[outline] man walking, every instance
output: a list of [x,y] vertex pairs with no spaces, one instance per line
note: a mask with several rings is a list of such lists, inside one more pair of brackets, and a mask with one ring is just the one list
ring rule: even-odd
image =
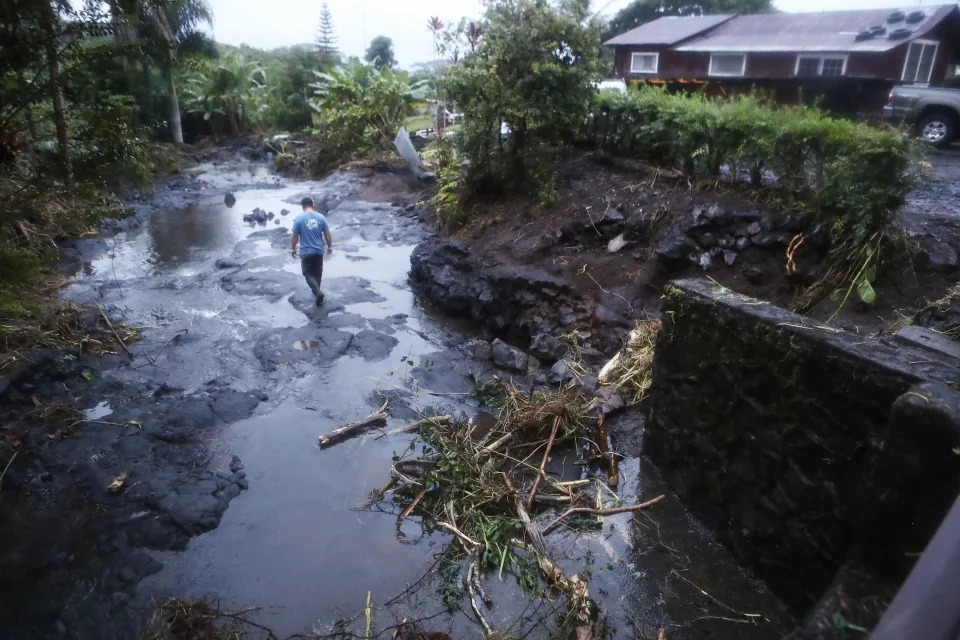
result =
[[291,244],[291,255],[296,258],[298,242],[301,244],[301,267],[302,273],[316,300],[317,307],[323,302],[324,296],[320,288],[323,271],[324,253],[333,254],[332,241],[328,223],[325,217],[314,209],[314,202],[310,197],[304,197],[301,203],[303,212],[297,216],[294,222]]

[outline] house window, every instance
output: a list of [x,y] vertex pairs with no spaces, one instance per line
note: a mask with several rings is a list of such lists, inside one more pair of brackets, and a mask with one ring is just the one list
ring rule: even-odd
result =
[[805,56],[798,56],[795,75],[800,76],[840,76],[845,75],[847,58],[844,56]]
[[928,84],[932,75],[933,65],[938,48],[938,42],[916,40],[910,44],[905,62],[902,78],[904,82],[924,84]]
[[714,76],[743,76],[745,73],[746,59],[746,54],[712,54],[710,60],[709,75]]
[[654,74],[658,72],[659,53],[633,53],[631,57],[631,64],[630,69],[631,73],[639,73]]

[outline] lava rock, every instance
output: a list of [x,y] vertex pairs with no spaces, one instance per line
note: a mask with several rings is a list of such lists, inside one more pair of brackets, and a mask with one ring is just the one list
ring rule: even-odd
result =
[[[710,252],[703,252],[699,257],[697,262],[700,267],[705,271],[709,270],[712,265],[712,260]],[[722,251],[718,246],[715,250]]]
[[735,251],[725,250],[723,253],[724,262],[725,262],[727,266],[731,266],[732,267],[735,263],[738,255]]
[[605,416],[613,413],[625,407],[626,403],[622,396],[616,388],[612,386],[602,386],[596,392],[596,396],[589,406],[589,410],[597,411]]
[[237,261],[228,259],[217,259],[214,266],[218,269],[233,269],[240,268],[241,264]]
[[658,245],[654,252],[660,265],[667,270],[676,270],[681,269],[689,264],[691,252],[696,248],[692,242],[682,231],[674,230]]
[[468,348],[473,356],[474,357],[481,360],[488,360],[492,359],[492,347],[490,343],[479,339],[478,341],[471,343]]
[[531,355],[542,360],[550,362],[555,362],[564,356],[568,350],[568,346],[550,334],[542,333],[535,336],[531,342],[529,349]]
[[579,385],[584,392],[591,395],[597,392],[599,383],[597,376],[586,375],[579,378]]
[[744,237],[737,238],[734,246],[738,251],[742,251],[749,247],[750,243],[750,239]]
[[956,250],[948,243],[938,239],[929,237],[926,237],[919,240],[920,249],[918,257],[920,265],[927,270],[941,272],[952,272],[958,269],[958,255]]
[[250,214],[243,215],[243,221],[252,224],[256,224],[265,225],[268,219],[268,216],[266,212],[256,207]]
[[708,207],[696,207],[693,211],[693,218],[694,226],[701,227],[709,226],[714,227],[721,227],[730,223],[734,220],[734,216],[726,209],[718,205],[712,205]]
[[560,360],[554,364],[550,371],[548,378],[549,382],[553,384],[561,384],[569,381],[573,379],[574,375],[568,363],[564,360]]
[[750,236],[755,236],[762,232],[762,225],[758,222],[751,222],[746,228],[746,233]]
[[290,212],[288,209],[284,208],[282,210],[281,208],[280,215],[282,216],[286,216],[290,214]]
[[526,372],[529,361],[529,356],[518,349],[507,344],[498,339],[493,342],[491,351],[493,360],[495,364],[505,369],[520,372]]
[[236,203],[236,198],[233,194],[228,192],[224,198],[224,203],[228,208],[232,208]]

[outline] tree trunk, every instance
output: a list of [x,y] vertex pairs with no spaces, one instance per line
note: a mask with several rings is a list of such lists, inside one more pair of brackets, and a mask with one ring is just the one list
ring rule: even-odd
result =
[[141,68],[141,74],[144,94],[141,101],[141,120],[152,123],[154,120],[153,79],[152,72],[148,58],[145,57],[140,60]]
[[46,35],[44,44],[47,59],[49,90],[53,108],[53,116],[57,133],[59,167],[63,178],[68,181],[72,179],[72,169],[68,145],[68,137],[65,113],[66,109],[60,70],[59,54],[57,50],[57,36],[54,26],[54,11],[47,0],[43,0],[43,7],[40,13],[41,27]]
[[165,72],[168,85],[168,94],[170,105],[170,123],[171,131],[174,143],[179,144],[183,144],[183,138],[181,117],[173,70],[174,52],[171,50],[169,54],[169,60]]

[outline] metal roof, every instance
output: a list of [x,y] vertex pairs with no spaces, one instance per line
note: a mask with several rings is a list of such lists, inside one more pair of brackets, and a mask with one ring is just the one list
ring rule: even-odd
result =
[[606,45],[673,45],[698,35],[731,19],[734,15],[712,15],[706,16],[674,17],[662,17],[644,24],[605,42]]
[[[922,11],[923,17],[910,24],[902,18],[893,23],[887,21],[897,9],[882,9],[801,13],[777,13],[739,16],[720,25],[709,33],[676,47],[677,51],[700,52],[881,52],[890,50],[908,40],[920,37],[937,25],[953,11],[957,10],[957,5],[933,5],[899,10],[906,15]],[[885,30],[874,37],[858,39],[857,35],[872,28]],[[888,34],[895,29],[909,29],[902,37],[891,39]]]

